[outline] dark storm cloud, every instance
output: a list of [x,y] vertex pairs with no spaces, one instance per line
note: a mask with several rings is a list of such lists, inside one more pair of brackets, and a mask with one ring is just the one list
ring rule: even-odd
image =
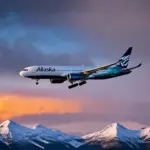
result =
[[6,44],[2,43],[4,44],[0,44],[0,62],[1,70],[10,72],[14,72],[19,71],[25,67],[33,65],[73,65],[81,65],[84,63],[88,65],[90,64],[91,66],[92,62],[89,58],[83,59],[82,56],[77,53],[72,55],[73,54],[61,53],[60,54],[48,53],[48,54],[36,49],[34,46],[27,44],[22,44],[18,43],[12,48],[11,48],[5,43]]
[[123,52],[130,46],[134,46],[135,56],[139,59],[144,59],[148,60],[150,56],[149,44],[150,34],[150,10],[149,8],[150,4],[149,0],[140,1],[142,0],[115,0],[111,1],[101,0],[102,1],[96,0],[92,1],[88,0],[64,0],[60,1],[56,0],[48,0],[44,1],[38,0],[28,1],[22,1],[16,0],[14,1],[9,1],[10,5],[8,5],[4,0],[0,6],[3,19],[9,16],[9,12],[14,12],[18,15],[20,20],[24,25],[31,26],[55,26],[69,28],[75,28],[81,31],[86,31],[82,34],[86,33],[90,40],[86,41],[86,51],[91,55],[97,56],[98,55],[102,55],[105,57],[116,57]]
[[[133,1],[127,0],[116,0],[112,1],[100,0],[102,1],[96,0],[92,0],[94,1],[88,0],[71,0],[73,1],[67,0],[61,0],[63,1],[55,0],[44,0],[46,1],[38,0],[31,0],[33,1],[28,0],[24,1],[16,0],[10,1],[12,0],[6,0],[8,1],[1,0],[1,6],[0,4],[1,12],[8,12],[12,11],[15,12],[15,11],[20,13],[21,12],[30,12],[35,13],[33,12],[40,13],[44,12],[49,13],[54,12],[52,13],[57,13],[62,12],[60,13],[67,12],[110,12],[114,12],[114,8],[117,11],[121,11],[121,12],[125,10],[130,11],[132,11],[137,12],[135,11],[145,12],[149,11],[150,12],[149,8],[149,4],[150,4],[149,0],[142,0],[144,1],[136,0],[131,0]],[[124,7],[124,10],[121,8]],[[145,9],[142,8],[145,7]]]
[[[29,1],[30,0],[24,1],[15,0],[13,1],[2,1],[0,7],[0,23],[1,21],[0,28],[6,27],[6,25],[13,25],[17,23],[21,23],[21,25],[29,27],[39,26],[41,28],[45,29],[45,26],[53,26],[61,28],[67,28],[72,30],[78,34],[76,37],[70,33],[68,38],[75,38],[75,40],[80,39],[81,43],[84,43],[84,48],[79,52],[75,54],[60,53],[56,55],[51,53],[47,55],[41,52],[41,50],[36,48],[31,44],[26,43],[26,36],[24,40],[16,39],[16,43],[14,47],[10,47],[4,39],[0,39],[0,59],[1,69],[12,70],[18,71],[24,67],[30,65],[46,64],[63,65],[78,65],[80,64],[91,65],[92,63],[91,59],[96,57],[100,60],[106,58],[115,60],[119,58],[129,46],[134,46],[133,56],[134,60],[138,58],[138,61],[144,60],[144,62],[149,63],[150,53],[149,47],[150,31],[150,10],[148,6],[150,5],[150,1],[146,0],[142,1],[138,0],[129,1],[121,0],[107,1],[103,0],[99,1],[99,0],[90,1],[90,0],[85,1],[73,0],[74,1],[66,0],[60,1],[56,0],[44,1],[37,0]],[[84,55],[87,59],[82,59]],[[83,38],[80,36],[85,35]],[[78,30],[80,34],[76,32]],[[17,18],[15,21],[15,16]],[[11,13],[15,13],[12,15]]]
[[[84,1],[85,0],[65,0],[61,1],[55,0],[48,0],[44,1],[38,0],[28,1],[30,0],[24,1],[15,0],[13,1],[2,1],[0,6],[1,14],[1,21],[3,21],[9,17],[11,12],[14,12],[18,17],[18,21],[27,26],[39,26],[44,29],[45,26],[53,26],[63,28],[75,29],[82,32],[77,38],[85,34],[86,38],[82,39],[85,43],[84,52],[83,54],[85,54],[91,57],[103,57],[115,59],[121,56],[124,51],[130,46],[134,46],[134,59],[143,60],[149,61],[150,53],[149,47],[150,31],[150,8],[149,10],[150,1],[146,0],[142,1],[138,0],[128,1],[130,0],[118,0],[110,1],[100,0],[102,1],[96,0],[92,1],[88,0]],[[25,50],[19,50],[15,49],[13,54],[8,50],[7,45],[0,50],[6,49],[5,55],[8,55],[7,63],[5,59],[5,64],[9,63],[12,68],[13,67],[10,63],[15,59],[19,65],[16,69],[21,69],[23,65],[37,64],[37,62],[47,64],[54,63],[58,64],[72,64],[74,56],[69,56],[65,54],[60,54],[59,56],[55,56],[51,55],[47,57],[43,56],[44,55],[37,51],[32,52],[34,48],[32,45],[26,46],[30,51],[31,53],[28,57]],[[80,60],[82,53],[75,57],[79,59],[79,63],[91,64],[91,60]],[[17,61],[23,54],[22,61],[23,62]],[[9,59],[9,55],[15,57]],[[20,56],[18,59],[16,55]],[[69,36],[72,38],[72,35]],[[38,58],[41,57],[41,60]]]
[[53,13],[66,12],[76,10],[81,10],[80,8],[83,6],[84,2],[85,1],[73,0],[74,1],[66,0],[61,0],[63,1],[57,0],[44,0],[46,1],[38,0],[31,0],[33,1],[28,0],[24,1],[16,0],[12,1],[10,0],[4,1],[2,0],[1,2],[0,9],[1,7],[1,12],[8,12],[13,11],[11,12],[25,13],[29,12],[36,13],[45,13],[43,12],[49,13]]

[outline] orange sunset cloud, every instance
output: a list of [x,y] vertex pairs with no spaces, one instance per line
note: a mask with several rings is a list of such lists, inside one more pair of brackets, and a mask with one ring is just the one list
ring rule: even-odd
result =
[[37,97],[26,96],[22,95],[17,95],[10,94],[6,95],[0,95],[0,119],[2,120],[9,119],[13,117],[17,117],[27,115],[34,115],[38,114],[55,113],[60,114],[67,113],[76,113],[81,111],[80,105],[79,101],[67,100],[59,99],[59,98]]

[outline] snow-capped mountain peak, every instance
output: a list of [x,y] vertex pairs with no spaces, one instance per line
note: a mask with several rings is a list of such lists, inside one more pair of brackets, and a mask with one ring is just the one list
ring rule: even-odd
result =
[[0,124],[0,127],[6,127],[20,125],[10,120],[7,120],[5,121],[4,122]]
[[130,130],[127,128],[126,128],[122,125],[118,123],[113,123],[109,125],[102,130],[98,132],[96,132],[83,136],[84,139],[90,140],[94,141],[92,140],[98,140],[96,141],[103,140],[108,141],[113,139],[117,139],[123,141],[131,139],[139,139],[138,134],[139,136],[139,131],[137,130]]
[[11,143],[11,141],[19,143],[26,143],[28,142],[33,144],[33,143],[35,144],[34,140],[41,142],[47,143],[48,144],[50,142],[56,142],[63,143],[77,147],[81,145],[80,141],[77,140],[81,140],[81,137],[74,136],[63,133],[58,130],[54,130],[46,127],[42,125],[37,125],[32,128],[33,129],[27,128],[16,123],[10,120],[8,120],[0,124],[0,136],[2,141],[7,144]]
[[38,124],[34,126],[31,128],[37,131],[41,131],[50,132],[61,132],[59,130],[55,130],[50,128],[48,128],[42,125]]
[[117,137],[117,130],[124,128],[123,126],[118,123],[113,123],[109,125],[104,128],[103,130],[96,132],[83,136],[84,139],[89,139],[95,137],[93,138],[98,138],[107,137],[112,138]]
[[20,141],[24,140],[24,139],[32,134],[32,130],[23,126],[21,126],[21,125],[14,122],[10,120],[8,120],[6,121],[1,124],[0,125],[0,134],[2,137],[4,141],[12,141],[12,140],[16,141]]
[[145,142],[146,144],[150,139],[150,128],[144,128],[137,130],[131,130],[118,123],[113,123],[105,127],[103,130],[86,135],[82,137],[78,136],[74,136],[69,134],[63,133],[61,131],[52,129],[39,124],[35,126],[32,128],[28,128],[14,122],[10,120],[8,120],[0,124],[0,144],[2,143],[8,145],[12,143],[23,144],[25,145],[30,144],[38,147],[44,149],[43,145],[49,145],[53,143],[63,145],[67,147],[72,147],[76,148],[81,147],[85,145],[91,144],[95,144],[99,145],[104,148],[110,147],[116,145],[114,146],[121,144],[128,146],[131,148],[139,147],[140,144]]
[[105,128],[117,129],[118,128],[126,128],[124,126],[118,123],[113,123],[109,125]]
[[10,120],[6,120],[6,121],[0,124],[0,134],[4,135],[5,134],[6,135],[7,134],[12,130],[18,127],[20,127],[20,125]]
[[[113,123],[109,125],[101,131],[100,132],[104,134],[106,137],[106,135],[110,136],[110,135],[115,137],[117,136],[117,131],[124,128],[123,127],[123,126],[118,123]],[[108,134],[109,134],[109,135],[108,135]]]
[[138,147],[138,144],[141,143],[142,143],[140,134],[141,130],[131,130],[118,123],[114,123],[109,125],[102,130],[98,132],[96,132],[86,135],[81,138],[85,139],[88,143],[102,143],[100,144],[104,147],[108,147],[111,146],[112,142],[114,144],[119,144],[119,142],[125,143],[130,147]]

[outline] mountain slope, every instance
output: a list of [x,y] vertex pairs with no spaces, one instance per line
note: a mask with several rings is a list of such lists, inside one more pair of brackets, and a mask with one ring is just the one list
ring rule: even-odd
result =
[[66,147],[78,147],[82,144],[83,140],[82,138],[78,136],[74,136],[62,133],[62,132],[47,128],[41,125],[38,125],[34,127],[31,129],[20,125],[12,121],[8,120],[0,124],[0,142],[10,146],[17,146],[21,147],[26,146],[34,147],[38,148],[43,149],[49,145],[53,146],[54,147],[59,147],[58,145]]
[[69,144],[73,146],[74,147],[79,147],[82,143],[83,142],[84,142],[82,138],[78,136],[74,136],[66,134],[63,133],[57,130],[50,129],[45,127],[41,125],[38,125],[32,128],[43,137],[50,139],[54,141],[60,141],[58,142]]
[[89,134],[82,137],[86,142],[86,144],[98,144],[102,146],[100,147],[106,148],[110,148],[116,146],[123,147],[125,146],[136,149],[140,148],[140,147],[145,141],[146,138],[147,140],[150,136],[149,129],[145,128],[147,129],[134,130],[130,130],[126,128],[118,123],[114,123],[110,125],[109,125],[101,131]]
[[1,124],[0,125],[0,132],[1,138],[2,138],[4,143],[8,144],[13,141],[14,142],[20,142],[18,141],[24,142],[28,141],[28,139],[33,133],[34,132],[30,129],[22,126],[12,121],[8,120],[6,121]]
[[75,136],[63,133],[57,130],[55,130],[45,127],[41,125],[38,125],[32,128],[28,128],[20,125],[12,121],[8,120],[0,124],[0,150],[24,150],[28,149],[33,150],[49,149],[74,150],[114,150],[114,149],[123,150],[127,149],[130,150],[145,150],[150,149],[150,128],[146,128],[138,130],[131,130],[126,128],[120,124],[118,123],[114,123],[109,125],[105,128],[103,130],[86,135],[81,137],[79,136]]

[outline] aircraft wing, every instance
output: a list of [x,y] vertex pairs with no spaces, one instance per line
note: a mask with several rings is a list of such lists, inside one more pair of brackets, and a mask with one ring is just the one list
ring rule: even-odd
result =
[[82,71],[81,74],[83,75],[87,75],[87,76],[91,74],[98,72],[97,71],[106,69],[116,64],[117,63],[113,63],[111,64],[110,64],[98,67],[87,70]]

